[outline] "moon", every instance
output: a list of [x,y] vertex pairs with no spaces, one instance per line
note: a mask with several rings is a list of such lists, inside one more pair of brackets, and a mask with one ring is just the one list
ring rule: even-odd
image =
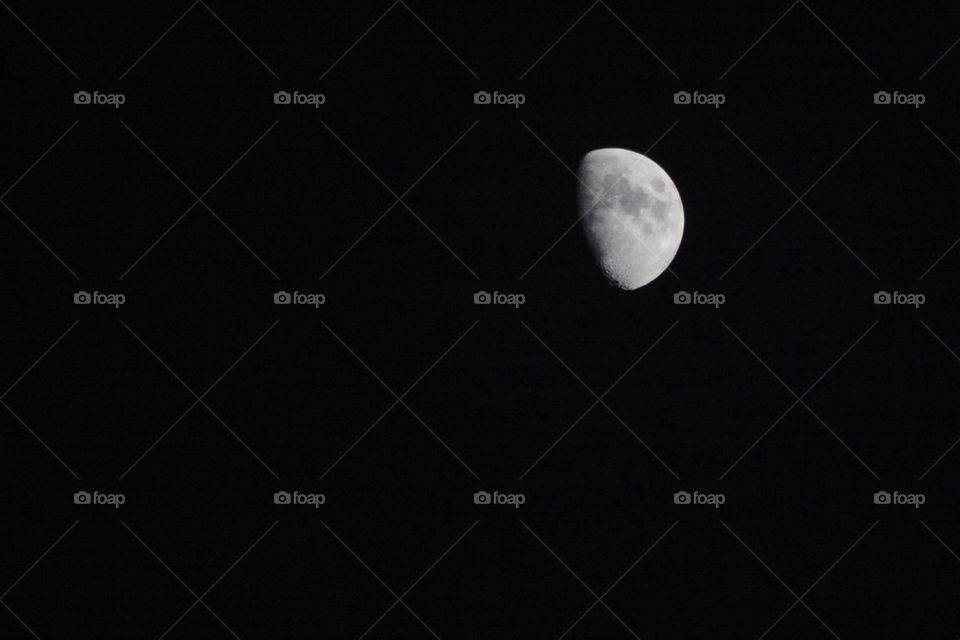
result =
[[611,283],[623,289],[634,290],[651,282],[668,268],[676,254],[683,234],[684,220],[683,206],[676,186],[664,169],[644,155],[621,148],[603,148],[591,151],[584,156],[579,167],[579,214],[591,249],[600,267]]

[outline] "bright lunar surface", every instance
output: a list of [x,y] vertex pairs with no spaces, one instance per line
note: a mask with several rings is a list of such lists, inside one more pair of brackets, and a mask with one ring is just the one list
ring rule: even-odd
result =
[[624,289],[636,289],[652,281],[668,268],[679,247],[684,227],[684,213],[678,190],[666,172],[657,164],[645,156],[625,149],[604,148],[591,151],[584,156],[579,166],[579,210],[589,244],[602,270],[612,283]]

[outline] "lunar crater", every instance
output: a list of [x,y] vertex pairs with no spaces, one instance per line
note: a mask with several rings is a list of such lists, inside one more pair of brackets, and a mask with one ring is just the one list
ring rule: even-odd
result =
[[602,270],[615,285],[625,289],[635,289],[650,282],[666,270],[676,254],[683,232],[684,216],[679,194],[671,179],[661,167],[645,156],[622,149],[598,149],[587,154],[581,162],[579,176],[581,181],[580,196],[581,215],[589,244]]

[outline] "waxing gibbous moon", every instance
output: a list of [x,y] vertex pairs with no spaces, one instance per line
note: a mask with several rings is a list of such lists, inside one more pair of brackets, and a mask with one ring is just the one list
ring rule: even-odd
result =
[[684,228],[684,213],[678,190],[669,176],[657,163],[638,153],[618,148],[603,148],[591,151],[584,156],[579,167],[579,213],[589,244],[600,267],[611,282],[620,288],[632,290],[648,284],[668,268],[678,250]]

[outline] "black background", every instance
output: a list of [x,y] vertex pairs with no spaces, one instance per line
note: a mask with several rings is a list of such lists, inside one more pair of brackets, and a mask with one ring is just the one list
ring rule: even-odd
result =
[[[3,95],[0,234],[4,309],[0,441],[4,516],[0,521],[0,638],[371,637],[727,637],[953,638],[960,634],[960,529],[956,515],[960,360],[954,289],[960,264],[958,208],[957,50],[939,59],[960,36],[960,11],[866,3],[508,3],[281,3],[10,3],[0,13]],[[687,229],[671,271],[640,290],[624,293],[603,281],[575,221],[576,162],[589,150],[607,145],[645,152],[669,172],[683,197]],[[325,493],[321,509],[272,504],[276,490]],[[121,309],[72,304],[75,290],[124,293]],[[322,308],[273,305],[277,290],[325,293]],[[122,509],[72,504],[78,490],[124,493]],[[678,490],[724,493],[721,509],[672,504]],[[524,293],[522,308],[473,305],[477,290]],[[878,490],[924,493],[920,509],[872,504]],[[924,293],[922,308],[873,305],[878,290]],[[72,104],[76,90],[124,93],[122,108]],[[526,495],[520,509],[472,504],[480,489]],[[472,104],[478,90],[524,93],[522,108]],[[673,305],[680,290],[724,293],[721,308]],[[272,104],[277,90],[325,94],[321,108]],[[673,104],[678,90],[725,94],[722,108]],[[873,104],[878,90],[925,94],[922,108]]]

